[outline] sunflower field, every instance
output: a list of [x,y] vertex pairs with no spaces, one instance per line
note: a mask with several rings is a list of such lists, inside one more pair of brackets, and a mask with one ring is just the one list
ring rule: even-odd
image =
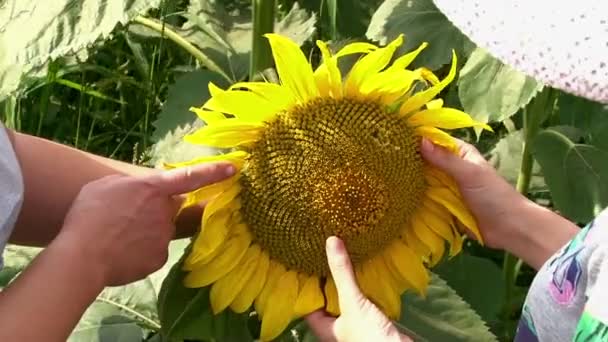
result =
[[[238,176],[189,194],[188,203],[209,199],[199,235],[171,243],[168,264],[147,278],[126,286],[106,288],[88,309],[70,337],[70,341],[175,341],[279,341],[284,342],[317,341],[301,317],[319,308],[338,314],[335,287],[329,275],[322,243],[329,233],[341,235],[350,250],[362,290],[414,341],[512,341],[534,270],[504,251],[492,250],[462,235],[462,227],[477,235],[479,231],[450,179],[424,164],[418,152],[420,136],[453,150],[453,136],[475,145],[507,181],[534,201],[583,226],[608,203],[608,135],[608,107],[548,87],[500,62],[468,39],[428,0],[0,0],[0,118],[7,127],[63,143],[97,154],[150,167],[166,168],[217,160],[229,160],[237,164]],[[8,285],[40,250],[11,245],[4,251],[5,266],[0,272],[0,287]]]

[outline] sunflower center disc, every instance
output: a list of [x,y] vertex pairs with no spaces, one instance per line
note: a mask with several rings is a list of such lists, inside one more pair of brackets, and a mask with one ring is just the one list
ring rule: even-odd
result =
[[270,122],[258,141],[250,150],[250,157],[242,175],[241,211],[244,221],[250,228],[257,243],[275,259],[290,269],[325,277],[329,272],[325,250],[325,239],[334,234],[344,240],[353,262],[357,264],[374,255],[399,236],[417,207],[425,189],[422,161],[418,153],[418,140],[404,119],[386,111],[379,103],[347,99],[318,99],[281,114]]

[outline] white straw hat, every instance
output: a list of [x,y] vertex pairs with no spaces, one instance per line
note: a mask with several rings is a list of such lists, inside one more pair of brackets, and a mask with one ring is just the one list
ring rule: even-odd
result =
[[573,1],[555,0],[433,0],[438,9],[444,13],[448,19],[475,43],[506,64],[548,85],[586,98],[608,104],[608,0],[577,0]]

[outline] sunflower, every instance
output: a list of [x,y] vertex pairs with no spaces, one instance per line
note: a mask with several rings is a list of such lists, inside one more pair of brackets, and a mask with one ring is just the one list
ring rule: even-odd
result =
[[[214,161],[232,161],[239,171],[234,177],[189,193],[184,207],[208,199],[202,219],[202,228],[183,263],[185,287],[196,288],[210,286],[211,309],[216,314],[228,308],[240,314],[254,307],[261,320],[261,340],[270,340],[278,336],[291,321],[320,308],[339,315],[337,292],[327,264],[324,245],[327,238],[334,235],[343,239],[352,260],[360,288],[389,318],[397,319],[401,311],[400,294],[409,289],[424,295],[429,281],[428,269],[442,259],[446,250],[451,257],[461,251],[463,235],[460,227],[464,227],[480,238],[477,226],[452,179],[423,161],[419,153],[421,136],[456,152],[455,140],[442,130],[466,127],[490,128],[461,111],[444,107],[441,99],[434,99],[454,78],[456,71],[456,54],[446,79],[440,80],[426,68],[406,69],[427,44],[398,58],[392,56],[403,41],[402,35],[384,47],[362,42],[348,44],[332,56],[325,42],[317,41],[323,62],[314,71],[299,47],[287,38],[274,34],[267,34],[281,83],[251,82],[236,83],[224,91],[209,83],[211,98],[200,108],[191,108],[207,125],[185,138],[188,142],[225,149],[232,152],[171,165],[176,167]],[[348,55],[360,56],[343,79],[339,67],[340,59]]]

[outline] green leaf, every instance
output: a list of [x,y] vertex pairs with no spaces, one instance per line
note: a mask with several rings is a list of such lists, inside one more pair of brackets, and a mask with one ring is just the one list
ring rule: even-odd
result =
[[481,48],[477,48],[470,56],[460,73],[458,84],[459,88],[459,96],[465,111],[470,114],[477,120],[484,122],[491,122],[502,121],[511,116],[528,103],[542,88],[542,84],[497,60]]
[[[519,130],[508,134],[499,140],[494,147],[489,153],[489,161],[503,178],[505,178],[508,182],[514,186],[516,185],[522,159],[523,143],[523,135],[521,130]],[[532,170],[532,174],[530,186],[530,191],[545,191],[547,188],[539,164],[534,162]]]
[[0,270],[0,289],[4,288],[18,276],[31,262],[38,254],[42,250],[39,248],[27,247],[12,245],[8,244],[4,250],[3,255],[3,266]]
[[433,273],[428,290],[427,299],[423,299],[416,294],[406,293],[403,297],[402,313],[398,325],[416,341],[497,341],[496,337],[489,331],[485,323],[473,309],[443,280]]
[[158,316],[157,307],[158,296],[164,279],[168,274],[172,266],[179,260],[188,241],[187,239],[173,241],[170,245],[168,260],[162,268],[142,280],[127,285],[116,287],[107,287],[88,308],[70,337],[70,341],[97,341],[101,342],[120,341],[141,341],[146,332],[160,330],[160,321]]
[[[241,80],[248,75],[249,62],[252,38],[252,24],[250,11],[242,11],[228,12],[220,0],[192,0],[185,15],[188,20],[179,31],[189,41],[200,48],[203,53],[211,58],[216,64],[236,81]],[[315,30],[316,17],[307,13],[295,2],[294,5],[284,18],[276,22],[274,31],[292,39],[298,44],[302,44],[311,37]]]
[[576,144],[563,134],[550,128],[539,133],[533,142],[532,153],[541,166],[547,184],[550,190],[555,207],[564,215],[572,220],[583,223],[590,221],[600,210],[608,205],[608,153],[592,145]]
[[438,10],[431,0],[385,0],[373,15],[366,34],[368,38],[384,44],[394,39],[400,34],[405,34],[405,43],[400,50],[401,53],[415,49],[423,42],[428,42],[429,46],[420,54],[413,64],[415,66],[424,66],[434,70],[451,61],[453,48],[461,58],[468,55],[473,44]]
[[247,326],[247,314],[236,314],[228,309],[217,315],[212,314],[209,299],[209,287],[198,289],[185,288],[182,283],[185,273],[181,269],[181,262],[177,262],[173,267],[164,281],[159,298],[158,305],[161,323],[161,333],[169,341],[193,340],[238,341],[253,341]]
[[494,263],[488,259],[462,253],[455,257],[443,263],[433,270],[451,287],[487,322],[498,320],[498,315],[502,307],[501,299],[504,289],[504,283],[501,269]]
[[38,76],[46,73],[46,63],[59,57],[83,52],[91,44],[98,40],[107,38],[118,24],[124,24],[135,16],[159,5],[161,0],[59,0],[45,2],[44,6],[37,0],[6,0],[0,8],[0,63],[0,100],[15,91],[26,78]]
[[218,86],[223,87],[228,86],[221,75],[208,70],[196,70],[182,75],[175,79],[175,83],[169,86],[167,99],[162,108],[157,120],[152,123],[155,128],[153,136],[154,140],[158,141],[177,128],[182,127],[186,124],[191,124],[197,120],[197,115],[188,109],[191,107],[201,107],[210,97],[208,85],[211,82]]
[[573,126],[582,130],[589,143],[604,151],[608,151],[608,106],[603,104],[585,99],[571,94],[561,93],[558,102],[558,111],[557,113],[560,124]]

